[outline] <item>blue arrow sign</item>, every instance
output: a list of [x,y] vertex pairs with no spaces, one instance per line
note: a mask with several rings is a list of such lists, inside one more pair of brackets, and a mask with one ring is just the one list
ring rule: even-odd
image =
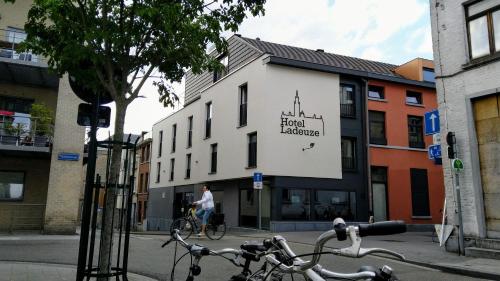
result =
[[442,158],[441,151],[441,146],[439,145],[432,145],[428,147],[428,151],[429,159],[433,159]]
[[425,135],[432,135],[440,132],[440,127],[439,112],[438,110],[435,110],[425,113]]
[[253,181],[256,182],[261,182],[263,181],[263,177],[262,173],[256,172],[255,172],[253,176]]

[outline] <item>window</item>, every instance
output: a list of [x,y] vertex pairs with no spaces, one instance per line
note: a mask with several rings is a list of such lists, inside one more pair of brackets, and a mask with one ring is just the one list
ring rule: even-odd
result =
[[385,112],[373,111],[369,111],[369,124],[370,144],[388,145],[387,144],[385,129]]
[[355,109],[354,88],[354,86],[348,85],[342,85],[341,83],[340,88],[340,113],[342,117],[355,117],[356,112]]
[[149,188],[149,173],[146,173],[145,179],[144,192],[148,192]]
[[310,220],[310,190],[302,189],[288,189],[284,188],[282,191],[282,209],[281,211],[283,220]]
[[356,142],[355,138],[343,137],[341,139],[341,149],[342,165],[342,169],[345,170],[352,170],[356,169]]
[[408,127],[409,143],[409,147],[416,148],[425,148],[425,144],[423,136],[423,118],[418,116],[408,116]]
[[216,173],[217,171],[217,144],[212,144],[211,147],[211,153],[210,170],[210,174]]
[[428,68],[423,68],[423,80],[426,82],[435,82],[435,74],[434,69]]
[[0,171],[0,201],[18,201],[23,199],[24,191],[24,172],[18,172]]
[[186,171],[185,178],[188,179],[190,178],[191,166],[191,154],[187,154],[186,157]]
[[142,173],[141,172],[138,184],[138,188],[137,192],[140,193],[142,193],[144,181],[144,174]]
[[163,135],[163,131],[160,131],[159,134],[158,155],[158,157],[161,157],[162,153],[162,147]]
[[151,145],[150,147],[151,143],[147,143],[149,144],[146,146],[146,154],[145,158],[146,156],[145,161],[148,162],[149,162],[150,158],[150,153]]
[[500,1],[498,0],[492,1],[477,1],[470,5],[466,6],[466,17],[469,40],[470,58],[474,59],[493,54],[500,51]]
[[193,121],[193,116],[189,116],[188,119],[188,129],[187,144],[187,148],[193,147],[192,146],[192,139]]
[[247,84],[245,84],[239,87],[239,127],[247,125],[247,107],[248,91]]
[[7,27],[6,34],[5,32],[6,38],[6,40],[11,43],[19,43],[25,41],[25,40],[27,37],[27,35],[23,29],[21,29],[13,27]]
[[145,162],[145,153],[146,147],[142,147],[141,150],[141,154],[140,161],[141,163]]
[[423,169],[410,169],[411,179],[412,203],[412,216],[422,216],[426,217],[430,216],[429,202],[428,189],[428,185],[427,170]]
[[368,97],[372,99],[385,99],[384,88],[379,86],[369,85],[368,88]]
[[175,160],[176,159],[172,158],[170,160],[170,172],[169,181],[173,181],[174,179],[174,174],[175,164]]
[[248,134],[248,167],[256,167],[257,165],[257,134],[256,132],[254,133]]
[[206,115],[205,134],[205,138],[210,138],[211,136],[211,126],[212,114],[213,114],[212,110],[213,110],[211,101],[210,103],[209,101],[207,104],[206,102]]
[[214,72],[214,82],[218,81],[219,80],[223,77],[227,75],[229,70],[229,60],[227,55],[222,55],[224,56],[219,57],[219,61],[222,65],[222,68],[219,70]]
[[422,103],[422,93],[413,91],[407,91],[406,94],[406,103],[409,104],[416,104],[421,105]]
[[160,182],[161,168],[161,162],[158,162],[157,165],[157,172],[156,179],[156,183],[159,183]]
[[325,221],[331,221],[338,217],[342,217],[345,221],[353,221],[356,217],[356,193],[354,192],[341,191],[325,190],[317,190],[314,194],[314,214],[316,220]]
[[171,151],[172,153],[175,152],[176,148],[176,136],[177,126],[175,123],[172,127],[172,144]]
[[31,107],[35,100],[19,98],[14,97],[0,96],[0,110],[8,111],[12,112],[28,114],[30,113]]

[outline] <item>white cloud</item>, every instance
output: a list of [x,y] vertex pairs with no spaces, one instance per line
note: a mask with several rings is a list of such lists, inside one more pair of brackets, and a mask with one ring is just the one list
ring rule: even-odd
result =
[[376,47],[367,47],[359,56],[359,57],[364,59],[378,61],[383,61],[385,57],[383,51]]
[[320,48],[335,53],[354,56],[358,53],[362,53],[365,48],[375,48],[402,30],[413,25],[428,12],[428,3],[416,0],[338,0],[329,5],[328,1],[269,0],[266,4],[266,16],[258,18],[252,18],[243,23],[240,29],[242,35],[250,37],[259,37],[264,40],[315,49]]

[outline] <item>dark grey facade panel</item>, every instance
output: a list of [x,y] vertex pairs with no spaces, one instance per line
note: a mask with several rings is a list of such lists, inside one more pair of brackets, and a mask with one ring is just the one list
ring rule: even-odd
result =
[[[229,71],[236,69],[252,59],[257,57],[261,54],[255,49],[243,41],[237,36],[234,36],[228,39]],[[207,71],[199,75],[195,75],[189,70],[186,75],[185,98],[184,105],[188,104],[195,100],[199,95],[201,90],[209,86],[213,83],[213,73]]]
[[160,188],[152,188],[149,190],[148,205],[147,212],[148,226],[148,230],[156,230],[167,231],[170,227],[172,221],[173,213],[172,203],[173,205],[174,188],[170,187],[162,187]]

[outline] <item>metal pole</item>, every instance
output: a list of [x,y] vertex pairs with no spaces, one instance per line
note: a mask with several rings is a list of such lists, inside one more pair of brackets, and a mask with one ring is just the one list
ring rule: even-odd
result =
[[262,224],[261,226],[262,220],[262,202],[262,190],[260,189],[258,189],[258,229],[262,229]]
[[465,255],[464,241],[463,222],[462,218],[461,201],[460,185],[459,180],[459,174],[455,172],[455,186],[457,202],[458,213],[459,227],[459,250],[461,255]]
[[91,125],[90,134],[90,138],[88,160],[84,196],[84,202],[82,214],[81,229],[79,248],[77,272],[76,281],[83,281],[85,274],[85,268],[87,256],[89,231],[92,207],[92,199],[94,180],[96,160],[97,146],[96,134],[98,117],[99,101],[99,96],[97,93],[96,99],[92,105]]

